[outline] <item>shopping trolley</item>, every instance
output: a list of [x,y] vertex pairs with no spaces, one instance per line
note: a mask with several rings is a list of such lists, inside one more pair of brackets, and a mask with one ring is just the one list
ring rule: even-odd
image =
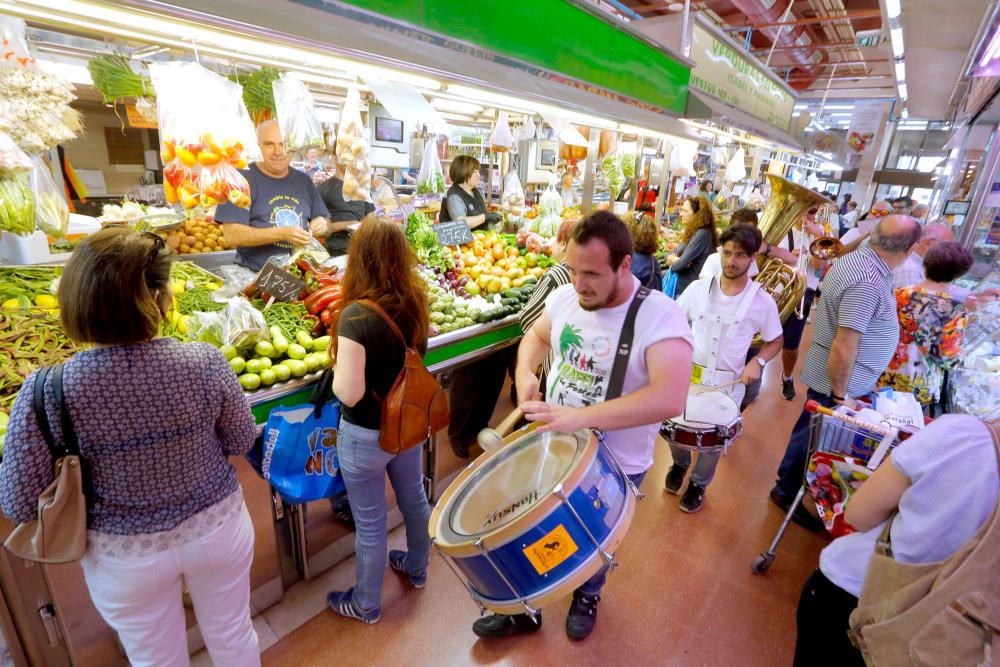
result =
[[843,519],[842,509],[847,500],[881,463],[893,448],[912,434],[911,430],[901,429],[887,422],[876,425],[856,419],[854,411],[834,411],[810,400],[805,405],[806,411],[811,413],[808,455],[802,484],[784,519],[768,549],[755,557],[751,564],[751,571],[759,574],[767,571],[775,560],[777,548],[796,510],[807,492],[812,495],[828,532],[836,538],[854,531]]

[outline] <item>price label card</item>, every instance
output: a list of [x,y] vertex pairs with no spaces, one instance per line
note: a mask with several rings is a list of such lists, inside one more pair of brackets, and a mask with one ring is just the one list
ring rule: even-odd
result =
[[443,222],[432,226],[438,238],[439,244],[443,246],[455,246],[470,243],[474,240],[473,235],[464,219],[454,220],[455,221]]
[[261,269],[256,279],[256,285],[262,291],[281,301],[294,301],[306,288],[306,283],[290,274],[273,263],[269,262]]

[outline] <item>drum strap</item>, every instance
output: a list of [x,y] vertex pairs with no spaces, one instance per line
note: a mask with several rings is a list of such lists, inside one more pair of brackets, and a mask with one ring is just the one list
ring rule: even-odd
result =
[[611,370],[608,387],[604,400],[608,401],[619,397],[622,392],[635,333],[635,325],[639,309],[645,299],[649,296],[650,292],[648,288],[640,286],[631,302],[624,321],[617,348],[617,353]]

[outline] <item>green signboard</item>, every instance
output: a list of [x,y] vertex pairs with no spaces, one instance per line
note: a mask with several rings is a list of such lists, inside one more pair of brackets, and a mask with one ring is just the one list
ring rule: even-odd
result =
[[[655,112],[681,116],[685,109],[690,72],[688,66],[667,52],[615,25],[612,17],[603,18],[566,0],[535,0],[531,2],[468,2],[464,0],[342,0],[339,4],[352,5],[365,11],[350,15],[352,19],[367,22],[375,29],[392,30],[427,43],[523,70],[526,75],[549,79]],[[320,0],[296,0],[302,3],[336,13],[345,13],[340,7]]]
[[692,37],[691,59],[695,61],[695,66],[691,74],[691,87],[702,91],[734,107],[783,130],[788,131],[795,100],[794,96],[761,68],[742,54],[699,24],[695,24]]

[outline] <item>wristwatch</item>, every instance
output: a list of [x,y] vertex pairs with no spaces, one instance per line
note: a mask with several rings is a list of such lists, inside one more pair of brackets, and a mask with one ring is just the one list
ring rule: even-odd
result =
[[755,357],[755,360],[758,362],[762,369],[766,367],[767,363],[768,362],[759,357]]

